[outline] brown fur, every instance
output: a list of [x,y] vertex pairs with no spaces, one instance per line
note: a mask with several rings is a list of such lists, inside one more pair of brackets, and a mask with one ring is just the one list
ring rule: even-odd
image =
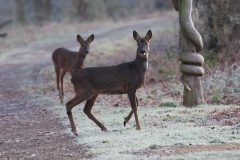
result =
[[[72,74],[73,71],[77,69],[81,69],[83,66],[84,61],[86,56],[89,52],[89,48],[90,44],[94,39],[94,35],[93,34],[89,36],[87,40],[83,40],[81,36],[79,35],[77,35],[77,40],[81,46],[78,52],[71,51],[64,48],[59,48],[54,51],[52,55],[52,58],[56,74],[56,76],[57,88],[59,92],[59,97],[62,104],[63,102],[64,95],[63,88],[63,81],[64,75],[68,72]],[[61,86],[59,86],[59,85],[59,80],[61,84]]]
[[71,111],[73,107],[82,102],[87,100],[84,109],[84,113],[102,129],[100,130],[107,131],[106,127],[97,120],[91,112],[91,110],[96,99],[99,94],[127,94],[132,108],[132,110],[126,118],[125,117],[124,126],[128,121],[134,113],[136,124],[136,129],[139,130],[140,126],[138,119],[137,110],[137,103],[136,90],[141,87],[144,83],[146,75],[148,59],[149,47],[149,42],[152,36],[152,32],[149,30],[147,33],[145,38],[141,38],[135,30],[133,33],[133,37],[137,42],[137,47],[138,45],[136,57],[134,61],[121,64],[115,66],[103,67],[95,67],[87,68],[73,72],[72,77],[72,81],[76,94],[76,96],[66,104],[66,108],[67,112],[70,122],[73,133],[77,134],[76,126],[75,126]]

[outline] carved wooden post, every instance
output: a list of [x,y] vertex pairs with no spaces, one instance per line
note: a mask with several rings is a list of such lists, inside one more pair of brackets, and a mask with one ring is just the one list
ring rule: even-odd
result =
[[200,77],[204,74],[204,70],[202,66],[204,62],[204,57],[197,53],[202,50],[203,46],[202,38],[198,31],[195,28],[193,23],[191,14],[192,10],[192,0],[172,0],[174,7],[179,13],[180,35],[179,51],[180,55],[179,55],[181,63],[180,66],[180,70],[182,73],[182,81],[184,86],[183,101],[183,105],[187,107],[190,107],[195,106],[204,102],[204,100]]

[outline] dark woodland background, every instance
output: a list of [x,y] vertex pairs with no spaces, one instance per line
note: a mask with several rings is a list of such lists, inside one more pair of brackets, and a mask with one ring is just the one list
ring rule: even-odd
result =
[[[22,0],[0,0],[0,4],[5,4],[0,6],[0,22],[10,19],[14,20],[14,23],[25,25],[44,25],[44,23],[53,22],[70,21],[89,21],[109,19],[118,20],[129,16],[138,15],[142,15],[157,11],[160,11],[173,9],[171,1],[161,0],[87,0]],[[232,55],[239,56],[239,42],[240,33],[239,29],[240,17],[240,2],[237,0],[196,0],[194,3],[194,7],[198,8],[199,20],[196,24],[197,28],[201,32],[205,42],[205,49],[209,51],[208,56],[213,59],[218,58],[225,62],[226,55],[228,56],[228,60],[233,61],[237,59]],[[223,53],[223,55],[215,56],[214,53]]]
[[[136,21],[156,17],[161,17],[161,14],[167,13],[178,14],[173,8],[171,0],[6,0],[0,0],[0,23],[11,20],[10,24],[0,30],[0,33],[9,33],[8,41],[3,40],[1,49],[12,47],[14,46],[13,42],[24,45],[37,38],[39,34],[37,30],[45,26],[44,33],[43,37],[49,36],[50,30],[63,31],[72,26],[76,28],[76,25],[83,24],[99,24],[106,21],[106,26],[109,21],[123,24],[131,20]],[[240,76],[237,71],[239,71],[240,49],[239,50],[240,42],[240,0],[193,0],[194,19],[196,19],[195,26],[202,36],[204,43],[204,50],[200,53],[205,57],[205,62],[204,66],[206,74],[203,78],[206,78],[204,82],[206,97],[210,97],[208,102],[227,103],[240,103],[239,90],[239,82]],[[155,36],[155,39],[152,44],[151,68],[149,76],[149,81],[159,82],[160,81],[173,80],[177,83],[179,79],[178,64],[178,58],[176,55],[178,46],[178,24],[176,19],[174,25],[166,31],[164,35]],[[13,29],[17,33],[28,30],[32,31],[32,34],[26,35],[26,39],[19,41],[14,37],[11,42],[11,33]],[[226,99],[226,94],[232,98],[222,101],[222,99]],[[123,58],[124,61],[130,58]],[[49,30],[46,26],[51,26]],[[222,80],[222,82],[217,82],[217,80]],[[58,34],[52,31],[52,34]]]

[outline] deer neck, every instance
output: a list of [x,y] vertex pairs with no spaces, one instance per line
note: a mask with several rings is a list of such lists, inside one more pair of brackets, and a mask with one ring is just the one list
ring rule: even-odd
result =
[[79,52],[77,55],[78,60],[84,60],[86,58],[86,54],[84,52],[80,51]]
[[146,72],[148,68],[148,57],[140,57],[138,54],[138,52],[135,60],[135,63],[141,71]]
[[76,54],[76,57],[75,64],[77,68],[82,68],[83,66],[84,61],[86,57],[86,54],[84,54],[80,52]]

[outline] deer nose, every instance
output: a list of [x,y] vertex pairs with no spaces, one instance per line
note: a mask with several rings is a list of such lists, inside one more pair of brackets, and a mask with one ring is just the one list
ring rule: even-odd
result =
[[86,51],[86,54],[90,53],[88,52],[90,51]]
[[141,50],[140,52],[141,54],[145,54],[147,52],[145,50]]

